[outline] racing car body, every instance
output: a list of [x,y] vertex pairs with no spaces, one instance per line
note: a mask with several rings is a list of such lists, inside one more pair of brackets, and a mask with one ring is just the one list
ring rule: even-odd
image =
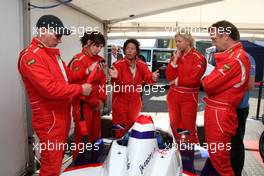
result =
[[77,158],[60,176],[172,176],[183,175],[182,162],[180,153],[177,147],[176,142],[172,134],[171,130],[168,131],[169,139],[163,139],[161,134],[156,130],[151,117],[142,115],[138,117],[128,133],[121,139],[117,140],[107,139],[103,139],[98,142],[99,150],[90,151],[89,155],[89,159],[85,158],[84,154],[80,154]]
[[[171,148],[159,149],[158,142],[157,142],[155,129],[151,116],[141,116],[138,117],[135,123],[131,129],[128,138],[127,145],[122,144],[122,142],[115,140],[103,140],[103,146],[111,146],[109,151],[104,161],[102,162],[86,164],[81,167],[75,166],[76,169],[70,167],[63,172],[62,176],[133,176],[137,175],[148,176],[173,176],[182,174],[181,160],[179,152],[173,145]],[[100,152],[100,149],[96,152]]]

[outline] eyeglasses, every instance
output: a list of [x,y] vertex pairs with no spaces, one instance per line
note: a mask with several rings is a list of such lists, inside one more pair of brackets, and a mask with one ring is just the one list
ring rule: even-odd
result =
[[61,39],[62,35],[63,34],[55,34],[55,36],[57,39]]

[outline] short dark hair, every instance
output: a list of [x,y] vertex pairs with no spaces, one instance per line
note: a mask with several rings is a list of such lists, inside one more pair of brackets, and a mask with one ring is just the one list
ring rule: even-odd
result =
[[139,56],[140,52],[140,47],[139,49],[140,45],[140,42],[135,39],[131,38],[131,39],[126,40],[123,46],[123,51],[125,55],[126,53],[125,52],[126,48],[129,43],[133,43],[136,47],[136,49]]
[[105,40],[104,36],[100,32],[96,31],[92,32],[85,32],[83,36],[83,37],[80,38],[80,40],[83,48],[87,43],[89,39],[92,43],[93,44],[98,45],[102,44],[104,47],[106,43]]
[[220,29],[219,28],[223,29],[222,32],[224,32],[228,33],[228,34],[232,40],[233,39],[235,41],[239,41],[240,39],[240,34],[236,26],[230,22],[225,20],[221,20],[223,21],[219,21],[213,24],[212,25],[209,29],[212,28]]

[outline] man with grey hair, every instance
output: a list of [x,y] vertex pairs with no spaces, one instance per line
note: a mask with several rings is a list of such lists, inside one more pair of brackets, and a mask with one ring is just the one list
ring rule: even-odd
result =
[[110,66],[116,61],[123,58],[123,55],[122,54],[118,52],[118,47],[116,45],[112,45],[111,50],[112,51],[108,53],[108,57],[107,64],[108,67],[112,67]]

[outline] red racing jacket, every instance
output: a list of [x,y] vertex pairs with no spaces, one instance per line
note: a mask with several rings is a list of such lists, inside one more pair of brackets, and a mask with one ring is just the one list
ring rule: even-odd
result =
[[[96,70],[94,70],[86,77],[85,77],[81,80],[76,81],[73,83],[77,83],[82,84],[87,82],[91,84],[92,84],[92,86],[93,90],[91,94],[87,96],[83,96],[80,98],[92,106],[96,106],[99,104],[99,100],[100,100],[105,103],[106,97],[106,76],[104,72],[104,70],[99,70],[99,68],[95,67]],[[105,59],[104,58],[98,55],[93,55],[85,48],[83,48],[81,53],[75,55],[68,65],[68,68],[72,70],[76,73],[80,73],[84,71],[95,62],[100,63],[98,62],[105,61]]]
[[193,90],[198,91],[199,89],[200,84],[200,80],[206,69],[206,61],[202,54],[198,52],[193,48],[191,48],[191,50],[187,53],[185,55],[181,55],[178,59],[177,61],[177,65],[173,66],[172,63],[174,58],[173,55],[166,69],[166,77],[170,82],[171,88],[182,89],[183,91],[188,90]]
[[132,98],[135,94],[139,96],[142,89],[143,82],[144,83],[150,84],[155,83],[152,79],[152,73],[149,69],[146,63],[141,60],[138,57],[136,60],[136,71],[135,76],[134,78],[130,69],[130,60],[125,57],[125,58],[119,60],[113,63],[113,67],[117,68],[118,74],[118,78],[113,78],[112,77],[111,82],[114,86],[113,91],[114,95],[112,96],[118,95],[122,95],[127,96]]
[[216,106],[220,104],[230,106],[236,108],[241,100],[246,90],[248,83],[249,79],[250,67],[250,61],[246,53],[243,48],[241,43],[238,43],[229,49],[223,52],[215,54],[216,66],[210,75],[206,76],[202,81],[203,87],[208,97],[204,99],[207,105]]
[[18,69],[20,73],[29,97],[33,115],[33,117],[35,112],[39,113],[44,113],[49,112],[60,109],[65,110],[65,108],[70,108],[71,102],[75,97],[82,95],[82,89],[81,85],[77,84],[69,84],[68,82],[75,80],[79,80],[85,77],[85,72],[81,72],[77,74],[69,70],[61,59],[60,57],[60,53],[58,48],[51,48],[47,47],[43,44],[37,39],[33,37],[32,43],[28,47],[21,51],[20,56],[18,62]]

